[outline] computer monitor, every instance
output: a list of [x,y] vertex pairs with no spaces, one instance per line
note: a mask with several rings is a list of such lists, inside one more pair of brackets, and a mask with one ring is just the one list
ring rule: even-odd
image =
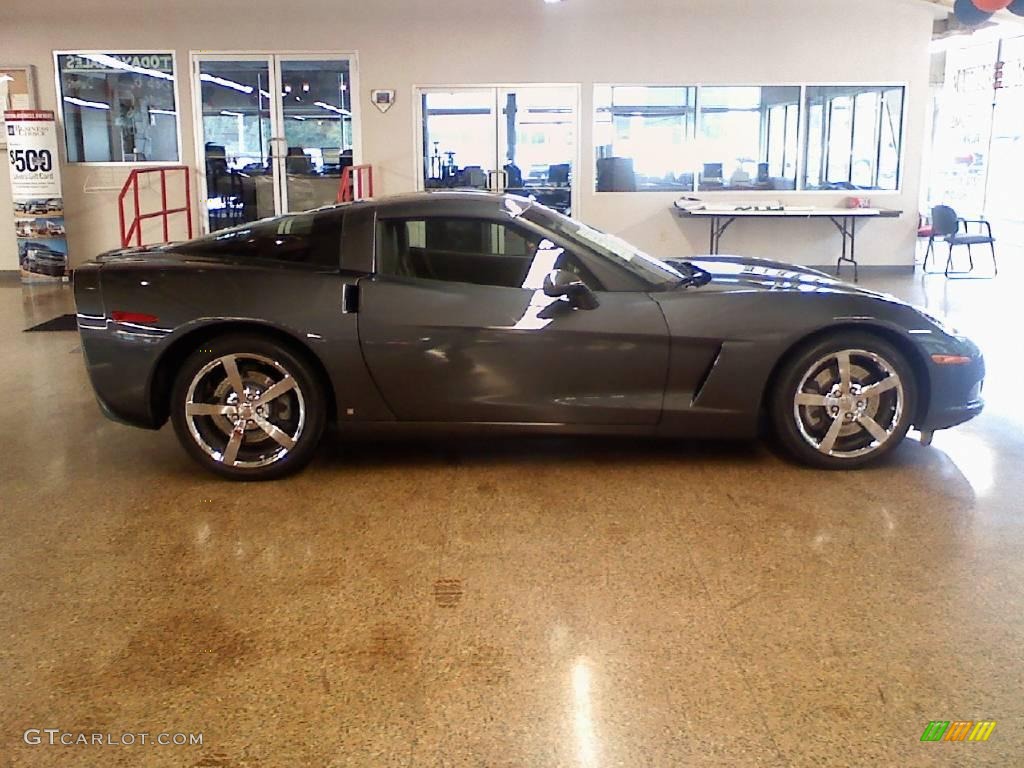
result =
[[548,181],[550,184],[565,185],[569,184],[571,168],[570,164],[567,163],[563,164],[554,164],[549,166],[548,173]]
[[723,181],[724,175],[724,170],[723,163],[706,163],[703,167],[703,181],[717,181],[719,182]]

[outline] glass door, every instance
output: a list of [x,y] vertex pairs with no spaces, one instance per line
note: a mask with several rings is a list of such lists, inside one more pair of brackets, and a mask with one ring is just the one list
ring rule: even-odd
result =
[[354,164],[355,126],[351,58],[343,55],[206,54],[194,58],[196,109],[200,141],[199,162],[204,171],[202,188],[207,232],[284,213],[304,211],[336,201],[343,167]]
[[281,207],[282,212],[295,212],[307,210],[335,202],[338,193],[342,168],[353,165],[354,131],[350,60],[346,57],[317,56],[313,58],[306,56],[277,56],[282,126],[276,134],[282,139],[275,147],[279,177],[283,180]]
[[532,86],[474,87],[424,89],[419,92],[422,136],[422,188],[427,189],[484,189],[526,196],[566,213],[572,210],[572,193],[577,152],[577,114],[578,92],[575,86]]
[[195,91],[200,96],[197,113],[200,135],[200,167],[204,170],[202,187],[208,232],[274,215],[279,206],[272,155],[274,131],[273,68],[270,56],[233,56],[199,58],[194,69],[197,80]]
[[572,188],[577,155],[576,120],[577,90],[570,86],[522,86],[497,90],[502,119],[499,123],[499,156],[502,162],[504,188],[507,192],[535,199],[542,204],[567,214],[572,211]]

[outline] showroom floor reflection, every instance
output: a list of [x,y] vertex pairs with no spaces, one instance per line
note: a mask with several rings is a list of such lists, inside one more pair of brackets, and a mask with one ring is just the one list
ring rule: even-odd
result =
[[[69,310],[68,290],[0,283],[4,459],[0,524],[0,625],[8,629],[0,657],[2,749],[16,765],[322,766],[634,766],[1015,765],[1024,761],[1022,680],[1024,427],[1016,390],[1024,372],[1016,329],[1017,280],[1008,251],[997,281],[865,276],[863,284],[926,304],[977,338],[988,356],[987,412],[960,429],[937,434],[931,449],[908,440],[884,466],[858,473],[822,473],[793,466],[760,445],[552,439],[348,443],[330,439],[310,470],[286,481],[251,486],[223,483],[193,467],[170,433],[128,429],[101,417],[85,378],[74,333],[21,333],[21,329]],[[203,731],[203,746],[86,752],[28,746],[21,736],[27,728],[103,731]],[[987,744],[921,744],[929,720],[983,719],[999,723]]]

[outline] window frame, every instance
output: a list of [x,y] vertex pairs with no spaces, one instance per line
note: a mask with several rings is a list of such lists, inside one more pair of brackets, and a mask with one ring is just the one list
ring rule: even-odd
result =
[[591,107],[590,139],[591,143],[589,154],[592,172],[589,189],[594,195],[639,194],[664,193],[677,195],[681,192],[696,192],[699,184],[697,168],[688,169],[688,172],[693,178],[689,189],[660,189],[638,190],[632,192],[612,191],[598,191],[597,156],[597,144],[594,140],[598,123],[599,108],[596,91],[601,88],[610,88],[610,97],[609,112],[612,118],[612,127],[614,131],[614,92],[616,88],[672,88],[693,91],[693,103],[685,107],[690,111],[685,116],[685,128],[684,147],[687,142],[694,148],[699,138],[700,122],[700,90],[702,86],[695,82],[688,83],[654,82],[643,83],[631,82],[593,82],[590,89]]
[[[571,165],[570,184],[571,203],[569,216],[580,216],[582,194],[588,173],[593,170],[593,166],[587,166],[586,141],[592,142],[592,134],[583,134],[586,111],[585,83],[569,81],[535,81],[498,80],[481,82],[426,82],[414,81],[410,89],[413,115],[412,138],[414,149],[411,166],[411,177],[415,181],[415,191],[425,191],[424,170],[427,160],[423,143],[425,114],[423,110],[423,96],[430,92],[447,92],[464,89],[495,89],[496,95],[504,91],[526,88],[567,88],[573,91],[573,116],[574,148]],[[504,107],[498,104],[499,111]]]
[[[140,165],[158,167],[184,166],[181,121],[182,101],[180,87],[181,77],[176,50],[170,49],[92,49],[53,50],[54,79],[56,99],[56,110],[60,132],[59,150],[62,162],[70,165],[86,167],[118,167],[122,168]],[[67,138],[65,121],[64,104],[59,57],[71,55],[98,55],[96,54],[117,55],[170,55],[172,64],[172,85],[175,103],[175,131],[178,159],[174,161],[163,160],[129,161],[69,161],[67,155]]]
[[[868,80],[828,82],[819,81],[741,82],[649,82],[645,83],[600,81],[592,83],[590,89],[591,105],[590,114],[592,139],[598,115],[597,88],[638,87],[661,87],[694,88],[696,92],[694,137],[700,136],[702,112],[702,91],[706,88],[747,87],[800,87],[800,100],[798,104],[796,151],[796,184],[793,190],[731,190],[725,189],[699,190],[699,166],[692,170],[694,179],[692,189],[684,190],[683,194],[712,195],[728,194],[748,196],[756,199],[776,197],[780,194],[791,195],[810,195],[833,194],[838,191],[807,187],[806,172],[810,137],[809,110],[807,94],[809,88],[858,87],[875,90],[884,96],[887,91],[897,89],[902,91],[902,101],[899,119],[899,144],[897,154],[897,183],[894,189],[857,190],[874,197],[896,196],[904,194],[906,154],[907,150],[907,122],[911,89],[908,81],[877,81]],[[590,188],[595,195],[628,195],[659,193],[679,197],[679,190],[648,190],[633,192],[597,192],[596,146],[592,140],[590,150]],[[829,128],[828,107],[826,102],[822,116],[822,142],[827,138]],[[828,152],[824,145],[820,161],[822,181],[826,175]]]
[[[861,193],[872,196],[893,196],[903,194],[907,145],[907,119],[910,88],[907,82],[817,82],[804,84],[802,131],[804,139],[801,145],[800,157],[802,161],[799,182],[800,191],[813,194],[842,192]],[[857,126],[856,122],[857,98],[862,93],[873,92],[878,94],[878,116],[875,126],[876,139],[874,177],[876,183],[881,172],[884,110],[885,96],[890,91],[901,91],[901,110],[899,114],[897,160],[895,189],[857,189],[849,190],[837,189],[807,188],[806,170],[808,153],[810,148],[810,138],[807,134],[810,127],[809,119],[810,111],[806,92],[811,88],[861,88],[860,93],[848,93],[851,104],[850,135],[850,168],[847,181],[852,184],[854,152]],[[821,171],[820,184],[828,183],[828,165],[831,152],[830,148],[832,103],[838,95],[825,100],[818,106],[822,106]]]
[[[707,194],[730,193],[734,194],[772,196],[780,193],[791,194],[804,191],[800,184],[803,170],[801,146],[805,136],[803,116],[805,112],[806,84],[789,82],[767,83],[701,83],[695,86],[697,91],[696,132],[698,143],[701,139],[702,120],[704,113],[704,102],[702,92],[705,89],[754,88],[799,88],[798,101],[795,105],[797,109],[797,132],[796,136],[797,154],[794,170],[796,175],[793,189],[747,189],[731,188],[727,185],[720,189],[701,189],[700,178],[703,168],[694,169],[695,181],[693,192],[697,194]],[[761,117],[761,150],[770,164],[768,148],[770,124],[768,111],[757,110]],[[785,168],[786,148],[785,142],[788,137],[788,121],[784,116],[783,123],[783,172]],[[732,110],[715,108],[718,113],[733,111],[755,111],[753,110]],[[794,104],[783,104],[787,109]]]

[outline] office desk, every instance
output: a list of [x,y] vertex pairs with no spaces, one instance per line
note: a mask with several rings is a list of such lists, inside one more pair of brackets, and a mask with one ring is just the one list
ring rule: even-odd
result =
[[710,254],[718,255],[722,235],[736,219],[828,219],[835,225],[842,237],[842,252],[837,261],[836,272],[838,276],[843,262],[853,265],[855,282],[858,278],[856,255],[856,222],[860,219],[883,218],[898,218],[903,212],[899,210],[871,208],[860,209],[842,208],[808,208],[773,210],[738,210],[730,208],[707,208],[695,210],[685,210],[673,204],[672,209],[679,218],[697,218],[710,220]]

